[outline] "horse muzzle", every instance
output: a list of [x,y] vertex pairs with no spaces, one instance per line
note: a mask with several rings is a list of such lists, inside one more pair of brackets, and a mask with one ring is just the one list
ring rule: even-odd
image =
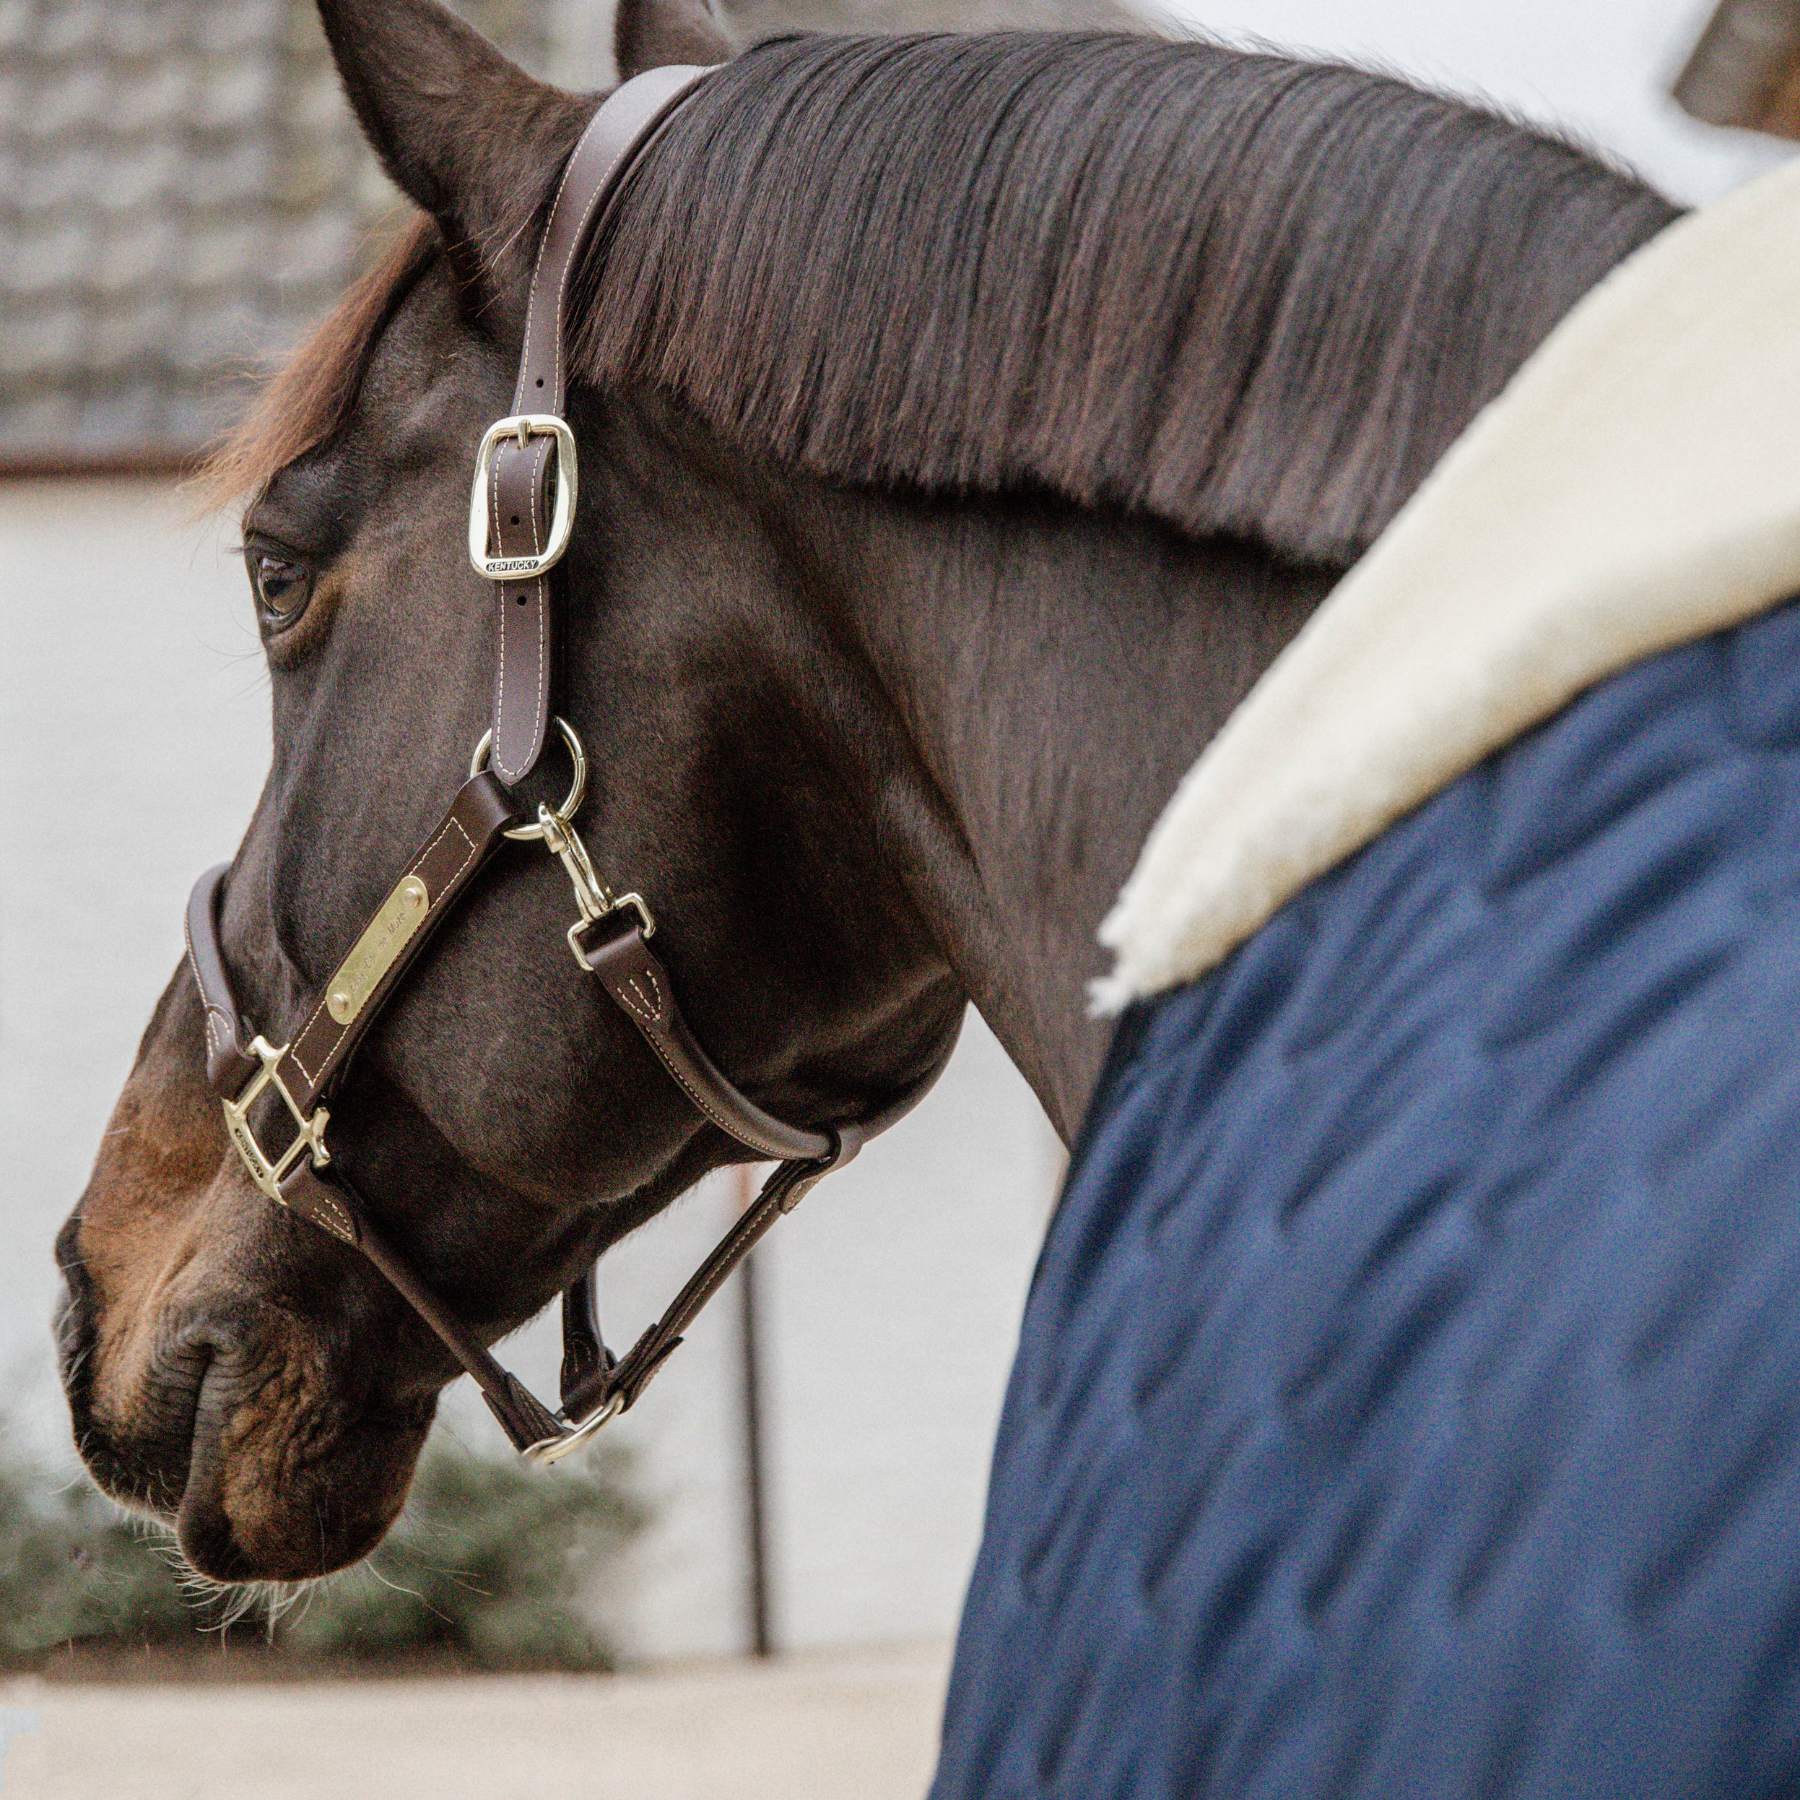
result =
[[84,1254],[84,1214],[78,1209],[58,1238],[66,1293],[56,1321],[60,1360],[77,1446],[93,1478],[113,1500],[172,1524],[183,1556],[198,1573],[220,1582],[309,1579],[366,1556],[397,1515],[435,1407],[429,1386],[392,1387],[383,1359],[349,1354],[357,1333],[211,1276],[197,1256],[186,1259],[147,1306],[108,1305],[105,1275]]

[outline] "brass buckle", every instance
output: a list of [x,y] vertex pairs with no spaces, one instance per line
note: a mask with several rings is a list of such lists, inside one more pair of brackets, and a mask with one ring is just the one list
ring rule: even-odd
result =
[[[577,451],[572,432],[562,417],[546,414],[519,414],[498,420],[487,429],[478,447],[471,493],[468,538],[469,559],[476,572],[491,581],[532,579],[553,567],[565,553],[572,532],[577,486]],[[489,491],[493,466],[500,444],[514,437],[522,450],[533,436],[553,436],[556,442],[556,487],[548,544],[540,554],[524,556],[490,556],[487,551],[490,524]]]
[[[323,1136],[330,1114],[322,1106],[304,1114],[276,1070],[288,1047],[273,1047],[258,1033],[249,1048],[263,1065],[233,1100],[221,1101],[229,1135],[255,1186],[268,1197],[285,1206],[280,1183],[302,1154],[310,1152],[315,1166],[323,1166],[331,1160]],[[247,1117],[250,1108],[271,1084],[279,1094],[298,1129],[293,1142],[278,1157],[271,1159],[258,1143]]]

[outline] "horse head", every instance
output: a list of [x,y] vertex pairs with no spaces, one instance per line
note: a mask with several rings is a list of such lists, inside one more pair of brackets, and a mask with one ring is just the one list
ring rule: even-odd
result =
[[[568,424],[579,447],[579,497],[561,582],[558,700],[592,757],[578,828],[602,877],[655,909],[658,951],[699,1043],[757,1106],[815,1134],[880,1115],[935,1069],[972,999],[1067,1136],[1080,1118],[1109,1040],[1083,1003],[1104,962],[1093,935],[1157,813],[1201,746],[1473,415],[1582,292],[1671,216],[1666,203],[1563,143],[1364,72],[1114,34],[773,40],[707,75],[628,172],[571,290]],[[530,81],[428,0],[323,0],[327,31],[362,125],[421,218],[280,379],[220,467],[247,494],[246,559],[272,683],[273,765],[216,915],[218,959],[269,1044],[292,1037],[468,773],[495,681],[495,591],[465,560],[469,471],[492,423],[512,414],[557,179],[597,106]],[[363,1553],[394,1514],[451,1358],[361,1258],[259,1192],[231,1150],[208,1077],[203,996],[184,969],[158,1008],[63,1246],[65,1374],[83,1453],[111,1493],[172,1516],[194,1565],[221,1577],[313,1575]],[[419,1278],[487,1343],[530,1316],[609,1244],[740,1149],[702,1114],[566,949],[570,884],[541,849],[510,845],[480,871],[362,1043],[331,1106],[330,1153]],[[701,5],[627,0],[618,24],[622,67],[725,55]],[[524,817],[562,792],[554,734],[540,769],[495,763]]]
[[[558,172],[597,104],[534,82],[429,0],[323,0],[322,13],[347,92],[369,138],[421,217],[276,385],[223,466],[250,497],[242,522],[249,587],[272,681],[273,755],[266,785],[224,882],[217,943],[240,999],[272,1042],[291,1037],[364,921],[465,776],[493,687],[494,589],[471,569],[465,549],[470,461],[488,423],[510,411],[534,251]],[[816,728],[822,705],[859,703],[831,690],[828,611],[808,617],[763,542],[754,486],[734,470],[686,471],[646,446],[679,426],[647,404],[577,384],[567,408],[581,448],[580,500],[562,582],[561,710],[577,721],[593,761],[580,823],[601,869],[654,897],[664,958],[707,1048],[755,1098],[803,1127],[845,1119],[917,1082],[953,1040],[964,996],[903,895],[856,874],[876,863],[877,812],[833,768]],[[396,1515],[451,1361],[415,1316],[355,1253],[264,1197],[233,1152],[206,1077],[202,998],[185,962],[161,998],[59,1251],[68,1291],[59,1324],[64,1376],[84,1460],[113,1497],[174,1520],[187,1559],[217,1579],[313,1577],[365,1554]],[[695,1109],[567,953],[570,887],[552,858],[520,844],[488,868],[368,1038],[331,1113],[332,1148],[426,1282],[488,1341],[530,1318],[602,1250],[715,1167],[748,1154]],[[626,4],[618,25],[623,68],[727,55],[700,9]],[[520,785],[524,812],[566,780],[554,734],[541,772]]]

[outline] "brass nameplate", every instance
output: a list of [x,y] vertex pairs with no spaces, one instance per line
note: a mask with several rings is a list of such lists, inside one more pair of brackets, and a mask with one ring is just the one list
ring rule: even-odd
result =
[[340,1026],[351,1023],[428,915],[430,899],[425,883],[416,875],[409,875],[399,883],[333,976],[327,994],[327,1012]]

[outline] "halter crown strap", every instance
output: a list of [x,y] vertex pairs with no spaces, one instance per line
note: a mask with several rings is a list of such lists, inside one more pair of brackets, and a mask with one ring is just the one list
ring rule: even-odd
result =
[[495,681],[493,768],[512,787],[532,769],[541,752],[549,722],[554,639],[549,572],[566,544],[578,489],[573,437],[560,426],[565,399],[566,312],[569,286],[583,251],[626,174],[706,69],[680,66],[653,70],[624,84],[600,107],[571,154],[551,205],[528,296],[523,350],[511,416],[489,428],[471,505],[471,545],[483,540],[488,555],[475,566],[495,579],[498,651]]

